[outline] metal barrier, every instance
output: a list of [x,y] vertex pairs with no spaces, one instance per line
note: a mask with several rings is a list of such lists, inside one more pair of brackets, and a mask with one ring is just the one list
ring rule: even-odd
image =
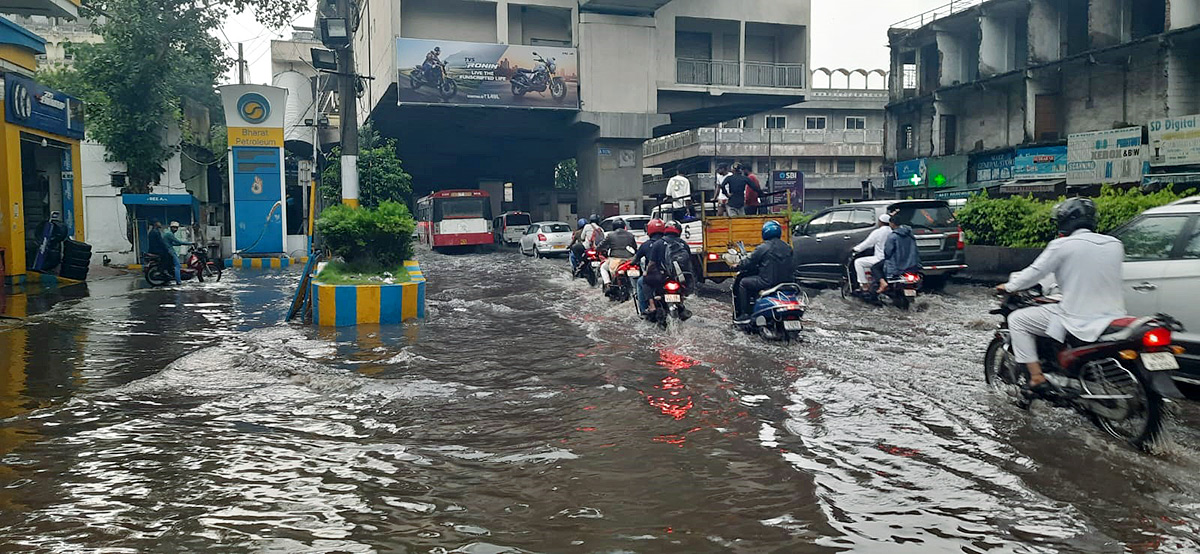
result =
[[904,29],[913,30],[918,29],[937,20],[953,15],[979,5],[988,0],[955,0],[947,4],[922,13],[892,25],[891,28],[896,29]]
[[677,82],[681,84],[692,84],[726,86],[740,86],[740,64],[736,62],[683,58],[677,58]]
[[759,62],[746,62],[746,86],[753,86],[783,88],[804,88],[806,74],[804,64],[775,63]]

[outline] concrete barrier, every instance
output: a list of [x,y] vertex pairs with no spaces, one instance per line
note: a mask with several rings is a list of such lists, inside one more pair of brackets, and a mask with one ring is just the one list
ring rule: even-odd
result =
[[425,294],[426,282],[420,267],[416,261],[406,261],[405,266],[410,279],[406,283],[371,285],[327,285],[314,281],[311,285],[310,293],[313,304],[313,322],[320,326],[340,327],[364,324],[395,324],[425,317]]
[[1036,248],[1013,248],[993,246],[967,245],[965,249],[966,262],[969,268],[962,276],[967,279],[993,281],[1000,282],[1006,280],[1010,273],[1022,270],[1033,262],[1043,250]]

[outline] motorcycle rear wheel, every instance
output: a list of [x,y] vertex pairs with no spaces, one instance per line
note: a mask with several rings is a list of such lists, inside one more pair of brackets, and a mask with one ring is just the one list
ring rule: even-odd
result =
[[[1163,415],[1163,399],[1146,380],[1143,369],[1139,366],[1127,372],[1122,382],[1108,382],[1103,385],[1101,390],[1091,390],[1096,394],[1114,394],[1121,393],[1133,395],[1132,399],[1085,401],[1084,406],[1088,408],[1089,415],[1093,422],[1111,436],[1125,441],[1138,450],[1146,450],[1161,432]],[[1092,403],[1104,409],[1121,409],[1129,412],[1120,420],[1108,418],[1088,406]],[[1097,383],[1093,380],[1090,389],[1095,388]],[[1133,364],[1140,364],[1140,361],[1134,361]]]
[[165,271],[161,270],[159,267],[151,265],[146,267],[144,270],[144,275],[146,282],[153,287],[164,286],[173,280],[173,276],[168,276]]

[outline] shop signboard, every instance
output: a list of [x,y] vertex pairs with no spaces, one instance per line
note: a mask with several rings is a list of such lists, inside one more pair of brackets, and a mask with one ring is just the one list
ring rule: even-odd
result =
[[1013,173],[1013,178],[1020,180],[1042,180],[1066,177],[1068,161],[1068,150],[1066,146],[1049,146],[1045,147],[1026,148],[1018,149],[1014,158]]
[[47,132],[56,135],[81,140],[84,136],[83,101],[44,86],[26,77],[13,73],[5,73],[3,77],[3,98],[5,102],[5,120],[12,124]]
[[771,172],[770,190],[776,191],[791,190],[791,201],[793,206],[797,206],[799,210],[803,211],[804,185],[804,174],[796,170],[777,170]]
[[1150,165],[1155,166],[1171,166],[1200,164],[1200,114],[1180,117],[1156,120],[1148,123],[1150,153]]
[[[575,48],[556,46],[532,46],[401,38],[396,38],[396,58],[398,73],[398,104],[510,107],[537,109],[579,110],[580,105],[578,53]],[[439,61],[446,69],[443,77],[433,60]]]
[[1071,186],[1102,184],[1135,183],[1141,182],[1143,175],[1143,159],[1145,152],[1142,143],[1142,127],[1131,127],[1105,131],[1072,134],[1068,138],[1068,151],[1067,184]]
[[1005,181],[1011,179],[1014,166],[1014,157],[1012,152],[1002,152],[976,156],[972,160],[973,166],[972,175],[975,182]]
[[283,156],[284,137],[283,128],[287,89],[261,85],[227,85],[220,88],[227,123],[229,151],[231,214],[231,237],[234,251],[244,254],[281,254],[285,252],[287,221],[287,211],[283,205],[286,197]]
[[894,188],[924,186],[927,172],[926,159],[922,158],[911,160],[903,161],[895,163],[895,173]]

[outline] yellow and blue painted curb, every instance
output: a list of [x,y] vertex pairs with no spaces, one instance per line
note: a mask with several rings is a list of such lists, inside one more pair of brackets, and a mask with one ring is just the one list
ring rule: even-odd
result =
[[405,283],[373,285],[326,285],[315,281],[311,284],[310,296],[313,303],[313,321],[320,326],[339,327],[366,324],[394,324],[425,317],[425,299],[426,281],[417,261],[405,261],[405,267],[411,280]]
[[308,260],[308,256],[296,258],[248,258],[224,259],[224,267],[229,268],[257,269],[276,268],[285,268],[294,265],[305,264]]

